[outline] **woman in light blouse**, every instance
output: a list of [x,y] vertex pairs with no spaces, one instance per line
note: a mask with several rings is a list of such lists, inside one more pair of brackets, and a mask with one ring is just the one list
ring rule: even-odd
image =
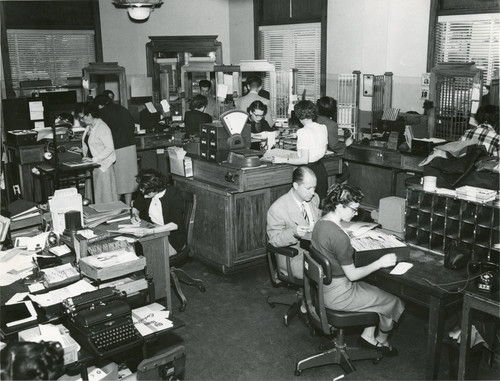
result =
[[[104,203],[116,201],[118,200],[116,185],[116,179],[113,164],[116,158],[111,131],[105,122],[98,117],[99,113],[97,102],[90,101],[85,104],[79,115],[81,123],[86,127],[82,140],[83,161],[93,162],[99,164],[99,168],[94,169],[93,174],[95,198],[94,203]],[[87,196],[90,194],[89,187],[86,187]]]
[[273,163],[287,163],[295,165],[306,165],[313,170],[316,176],[317,180],[316,192],[321,199],[325,198],[328,187],[328,176],[323,163],[321,160],[326,153],[328,142],[328,134],[326,126],[315,122],[317,115],[316,105],[312,102],[307,100],[302,100],[295,105],[294,110],[297,117],[303,126],[297,130],[297,157],[288,157],[273,156]]

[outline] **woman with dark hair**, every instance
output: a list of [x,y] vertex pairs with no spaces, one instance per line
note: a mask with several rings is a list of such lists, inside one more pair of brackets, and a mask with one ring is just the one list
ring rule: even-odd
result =
[[249,116],[249,122],[251,125],[251,133],[257,133],[265,131],[273,131],[272,127],[269,124],[265,118],[267,114],[268,110],[267,105],[258,100],[253,101],[247,109]]
[[477,141],[478,144],[485,146],[486,150],[490,156],[499,157],[500,141],[500,135],[498,134],[499,112],[499,106],[487,105],[479,108],[475,114],[475,118],[478,124],[477,127],[466,130],[461,138],[462,141],[469,140]]
[[[328,148],[332,151],[337,154],[343,155],[347,146],[344,143],[339,141],[337,118],[337,102],[333,97],[326,96],[317,100],[317,115],[316,123],[323,124],[326,126],[328,133]],[[349,177],[349,169],[345,161],[342,162],[342,174],[337,175],[336,182],[341,183],[346,182]]]
[[15,342],[7,345],[0,353],[0,379],[8,381],[15,380],[56,380],[62,375],[64,364],[64,352],[60,342],[42,342],[39,343],[31,342]]
[[140,191],[138,197],[133,203],[132,213],[133,217],[133,221],[139,221],[140,219],[160,225],[170,225],[171,229],[175,229],[169,234],[169,244],[170,242],[169,254],[172,255],[181,251],[185,246],[187,242],[187,236],[183,222],[184,204],[182,194],[180,190],[171,184],[171,182],[164,174],[152,169],[145,169],[140,171],[137,177],[138,186]]
[[368,265],[361,267],[355,267],[353,260],[353,249],[348,235],[341,228],[341,221],[350,221],[358,212],[359,205],[364,196],[359,189],[348,185],[334,184],[328,191],[326,198],[322,201],[321,206],[325,214],[313,227],[311,245],[330,261],[332,273],[332,280],[329,285],[325,285],[324,290],[325,307],[335,310],[346,311],[375,312],[379,314],[379,322],[377,335],[375,326],[365,328],[359,340],[361,345],[379,350],[384,356],[394,356],[398,354],[397,350],[389,344],[388,337],[394,323],[397,322],[404,310],[404,304],[399,298],[378,288],[360,280],[368,275],[381,268],[394,266],[396,262],[396,255],[392,253],[387,254]]
[[206,96],[202,95],[195,95],[192,100],[190,104],[190,111],[186,111],[184,118],[185,130],[186,138],[193,135],[198,136],[200,129],[200,125],[204,123],[212,123],[212,116],[205,112],[208,104],[208,100]]
[[[93,174],[95,199],[92,201],[95,203],[104,203],[116,201],[118,200],[115,174],[113,165],[116,159],[112,134],[110,129],[106,123],[99,117],[99,110],[97,102],[91,101],[85,104],[79,113],[81,124],[86,127],[82,139],[83,161],[93,162],[101,165],[99,168],[94,169]],[[90,189],[86,186],[86,196],[90,197]]]
[[116,160],[114,164],[117,192],[119,198],[123,197],[126,204],[130,205],[132,199],[132,195],[136,190],[137,184],[134,180],[138,173],[136,145],[134,140],[135,122],[129,110],[120,104],[114,103],[108,95],[110,91],[109,89],[95,97],[95,102],[97,102],[99,110],[99,117],[107,124],[111,131],[116,155]]
[[294,108],[295,114],[303,126],[297,130],[297,157],[273,157],[273,163],[287,163],[295,165],[306,165],[313,170],[316,176],[317,180],[316,192],[321,199],[325,198],[328,187],[328,176],[325,167],[321,160],[326,153],[328,141],[328,135],[326,126],[315,122],[317,116],[316,105],[312,102],[308,100],[302,100],[296,104]]

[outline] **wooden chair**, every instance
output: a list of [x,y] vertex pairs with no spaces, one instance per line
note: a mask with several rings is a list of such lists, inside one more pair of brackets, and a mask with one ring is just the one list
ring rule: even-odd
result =
[[370,348],[348,347],[344,339],[344,328],[359,326],[372,326],[378,324],[379,318],[376,312],[353,312],[332,310],[325,308],[323,290],[324,284],[330,284],[332,279],[329,261],[311,246],[309,253],[304,253],[304,295],[311,324],[325,335],[330,336],[337,330],[337,337],[332,340],[333,347],[299,361],[296,365],[295,376],[300,375],[303,370],[324,365],[336,364],[341,366],[346,373],[350,373],[356,370],[352,362],[357,360],[372,359],[375,364],[379,362],[382,356],[380,352]]
[[[283,318],[283,322],[287,327],[291,319],[299,313],[302,302],[302,296],[303,280],[293,276],[291,266],[291,258],[292,258],[298,255],[298,250],[293,247],[276,247],[268,243],[267,246],[267,253],[268,267],[272,283],[274,287],[287,287],[296,291],[293,293],[281,293],[268,296],[267,301],[273,309],[276,304],[282,304],[290,306]],[[278,255],[286,256],[287,274],[285,274],[278,269],[277,262]]]
[[189,285],[198,287],[201,292],[205,292],[206,289],[202,280],[193,278],[185,271],[178,267],[183,265],[186,262],[191,259],[192,253],[190,249],[190,245],[192,241],[193,233],[194,220],[196,208],[196,197],[194,194],[183,192],[184,206],[184,223],[187,234],[187,243],[184,249],[178,253],[170,257],[170,267],[171,283],[178,298],[181,303],[181,307],[179,309],[181,312],[185,310],[187,304],[187,300],[180,286],[180,282]]

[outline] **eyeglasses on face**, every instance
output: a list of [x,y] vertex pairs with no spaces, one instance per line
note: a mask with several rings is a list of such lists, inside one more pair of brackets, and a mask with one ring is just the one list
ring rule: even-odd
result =
[[352,210],[355,215],[358,214],[358,208],[353,208],[347,205],[344,206]]
[[253,117],[260,118],[264,118],[265,115],[263,114],[257,114],[254,112],[251,113],[255,116]]

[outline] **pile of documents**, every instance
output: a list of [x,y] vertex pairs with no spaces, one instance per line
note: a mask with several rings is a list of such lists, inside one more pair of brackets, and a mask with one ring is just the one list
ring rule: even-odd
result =
[[11,219],[10,228],[12,231],[24,228],[41,224],[42,220],[40,211],[35,203],[30,201],[19,199],[9,204],[8,209],[11,214],[10,221]]
[[132,318],[135,326],[142,336],[146,336],[153,333],[167,329],[173,326],[173,322],[169,318],[169,311],[162,305],[158,303],[152,303],[152,304],[132,310]]
[[497,196],[498,192],[494,190],[486,189],[477,187],[469,186],[464,186],[456,189],[456,193],[458,198],[470,201],[481,202],[483,203],[495,200]]

